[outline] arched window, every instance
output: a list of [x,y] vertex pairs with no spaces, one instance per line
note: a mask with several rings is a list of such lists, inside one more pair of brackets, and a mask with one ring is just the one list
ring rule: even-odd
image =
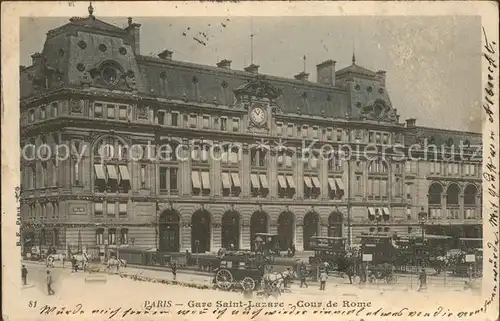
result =
[[452,184],[448,187],[446,196],[447,200],[447,205],[459,205],[459,198],[460,190],[457,184]]
[[467,206],[475,206],[477,202],[477,196],[478,192],[476,186],[472,185],[467,185],[467,186],[464,191],[464,205]]
[[429,188],[428,197],[428,201],[429,205],[441,205],[441,202],[443,189],[441,185],[437,183],[433,183]]

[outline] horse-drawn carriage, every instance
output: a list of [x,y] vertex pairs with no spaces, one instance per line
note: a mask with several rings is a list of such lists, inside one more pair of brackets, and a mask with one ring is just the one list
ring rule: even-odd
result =
[[[452,272],[456,275],[461,276],[465,276],[478,277],[482,276],[483,266],[483,259],[482,238],[459,238],[459,245],[460,249],[456,251],[453,257]],[[473,260],[467,260],[468,257]]]
[[276,256],[280,256],[279,235],[270,233],[255,233],[254,241],[255,249],[259,252],[263,253],[268,257]]
[[215,271],[214,281],[219,288],[226,290],[228,290],[238,283],[244,291],[251,291],[260,285],[262,278],[265,273],[266,259],[262,254],[258,254],[251,252],[244,252],[240,253],[228,253],[221,258],[219,266]]
[[388,283],[396,283],[396,277],[393,272],[394,270],[394,263],[396,259],[398,251],[394,246],[392,236],[385,234],[381,234],[377,235],[361,235],[361,249],[360,253],[363,263],[367,265],[366,269],[368,281],[373,282],[376,280],[384,280]]
[[337,264],[337,260],[341,257],[345,256],[346,253],[345,248],[345,238],[339,237],[330,237],[314,236],[310,238],[310,247],[314,252],[314,256],[309,256],[309,263],[312,265],[317,265],[326,262],[333,266]]

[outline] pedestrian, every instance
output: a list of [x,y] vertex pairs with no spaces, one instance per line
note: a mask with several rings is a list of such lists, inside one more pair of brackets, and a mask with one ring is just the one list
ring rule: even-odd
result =
[[419,278],[420,284],[418,290],[419,291],[423,290],[427,288],[427,276],[424,268],[422,268],[420,273]]
[[326,272],[327,271],[322,271],[320,275],[320,290],[325,290],[326,282],[327,278],[328,280],[328,276]]
[[300,275],[300,286],[302,289],[303,285],[307,288],[308,286],[306,282],[306,277],[307,273],[306,268],[304,263],[302,263],[302,264],[299,271]]
[[72,268],[73,272],[77,272],[78,271],[78,267],[76,258],[74,256],[71,260],[72,264]]
[[53,283],[52,276],[50,270],[47,270],[47,274],[46,278],[47,286],[48,295],[52,295],[55,294],[55,293],[52,288],[52,281]]
[[25,265],[22,265],[21,273],[22,275],[22,279],[23,285],[27,285],[27,277],[28,271]]
[[296,252],[296,249],[295,244],[292,244],[291,251],[292,257],[294,257]]
[[177,264],[174,262],[172,266],[172,270],[173,278],[174,282],[176,280],[177,270]]

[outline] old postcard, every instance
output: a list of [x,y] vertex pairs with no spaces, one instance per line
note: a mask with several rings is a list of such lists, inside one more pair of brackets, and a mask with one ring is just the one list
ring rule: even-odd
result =
[[430,320],[498,320],[499,193],[498,4],[494,2],[190,2],[20,2],[3,2],[2,9],[2,257],[3,320],[201,320]]

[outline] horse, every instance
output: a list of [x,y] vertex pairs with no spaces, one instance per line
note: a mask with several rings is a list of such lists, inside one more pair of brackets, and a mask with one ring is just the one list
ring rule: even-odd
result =
[[82,270],[85,270],[87,266],[89,261],[91,261],[91,256],[86,253],[81,253],[83,254],[73,254],[71,258],[76,260],[76,265],[81,264],[82,268]]
[[262,280],[264,284],[264,288],[268,290],[270,293],[274,293],[275,295],[279,295],[285,291],[285,279],[293,278],[295,275],[294,271],[289,270],[282,272],[270,272],[263,275]]
[[127,266],[127,262],[123,259],[110,258],[107,262],[107,268],[109,271],[112,267],[116,267],[116,269],[118,272],[120,267],[125,267]]
[[62,262],[62,266],[64,267],[64,263],[66,259],[64,254],[51,254],[47,256],[46,261],[46,267],[54,267],[54,262],[56,261],[60,261]]

